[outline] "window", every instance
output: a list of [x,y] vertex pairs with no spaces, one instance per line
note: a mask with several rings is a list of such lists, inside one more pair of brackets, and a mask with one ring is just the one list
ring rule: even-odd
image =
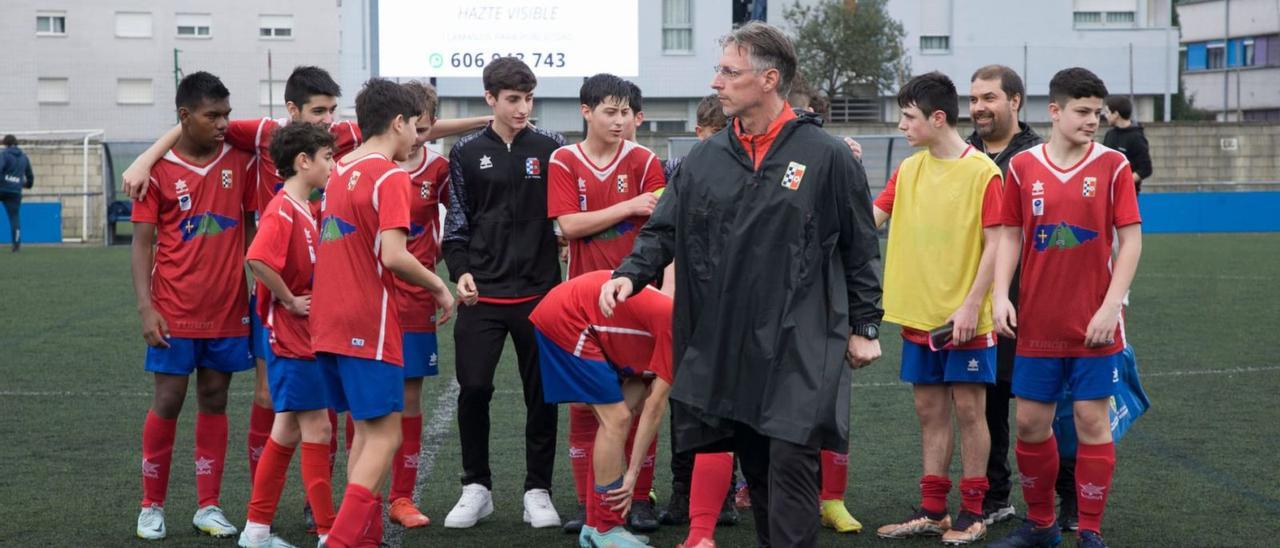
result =
[[151,13],[141,12],[116,12],[115,17],[115,36],[123,38],[150,38],[152,35],[152,17]]
[[949,36],[920,36],[920,49],[922,53],[946,53],[950,51]]
[[1226,65],[1226,52],[1224,43],[1219,42],[1217,43],[1212,43],[1207,46],[1207,59],[1206,68],[1211,70],[1214,69],[1223,69]]
[[36,21],[36,34],[42,36],[62,36],[66,34],[66,19],[65,12],[37,12]]
[[176,33],[178,37],[189,38],[208,38],[211,34],[211,30],[212,18],[210,14],[189,14],[179,13],[175,15],[176,29]]
[[1255,63],[1255,41],[1252,37],[1242,40],[1241,59],[1240,66],[1253,66]]
[[1102,24],[1103,20],[1102,12],[1092,11],[1076,11],[1074,14],[1074,23],[1076,26],[1089,25],[1098,25]]
[[1124,11],[1120,12],[1107,12],[1105,18],[1107,24],[1133,24],[1135,21],[1135,13],[1131,11]]
[[278,105],[282,106],[285,105],[284,93],[285,81],[274,81],[260,80],[260,87],[259,102],[260,106]]
[[663,0],[662,6],[663,12],[662,44],[664,53],[688,53],[693,51],[692,0]]
[[1184,45],[1179,48],[1179,66],[1183,68],[1183,70],[1192,70],[1189,54],[1187,46]]
[[118,79],[117,92],[117,104],[126,105],[147,105],[154,104],[154,97],[152,79],[130,79],[122,78]]
[[260,39],[291,39],[293,28],[293,17],[290,15],[260,15],[259,33]]
[[37,101],[41,104],[65,104],[69,103],[69,82],[67,78],[38,78]]

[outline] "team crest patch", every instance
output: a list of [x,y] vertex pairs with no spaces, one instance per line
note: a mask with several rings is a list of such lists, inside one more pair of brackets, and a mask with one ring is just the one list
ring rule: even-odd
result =
[[420,197],[425,200],[429,198],[430,194],[430,189],[429,184],[423,184],[420,193]]
[[1032,186],[1031,195],[1034,196],[1041,196],[1045,194],[1044,184],[1040,181],[1035,181]]
[[358,170],[354,170],[349,180],[347,186],[347,191],[353,191],[355,188],[362,173]]
[[228,169],[222,169],[221,172],[221,185],[223,189],[228,189],[232,188],[233,177],[232,174],[232,170]]
[[525,163],[526,175],[530,177],[536,176],[540,176],[541,172],[540,166],[540,162],[538,158],[527,158]]
[[781,182],[782,187],[792,190],[798,190],[806,169],[805,165],[793,161],[789,163],[785,174]]
[[1083,181],[1082,192],[1083,197],[1090,198],[1094,197],[1096,194],[1096,177],[1085,177]]
[[628,190],[628,176],[625,174],[619,174],[616,179],[616,187],[618,193],[626,193]]

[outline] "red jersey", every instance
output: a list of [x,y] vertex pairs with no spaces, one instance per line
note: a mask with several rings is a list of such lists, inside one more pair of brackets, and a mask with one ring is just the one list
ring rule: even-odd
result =
[[600,288],[612,275],[607,269],[584,274],[560,284],[547,294],[530,315],[531,322],[548,339],[564,350],[586,359],[607,361],[630,376],[655,376],[669,383],[673,382],[672,359],[672,298],[647,285],[614,309],[613,317],[605,318],[599,307]]
[[134,202],[131,221],[156,225],[156,245],[151,282],[151,304],[167,322],[172,336],[184,338],[217,338],[249,335],[248,289],[245,282],[243,259],[245,250],[244,213],[255,209],[252,181],[252,156],[224,144],[215,159],[202,166],[183,159],[172,149],[151,168],[148,192],[144,200]]
[[[409,173],[411,182],[410,193],[410,223],[407,248],[424,266],[433,271],[440,251],[439,206],[447,203],[449,164],[448,159],[423,146],[421,163]],[[397,304],[403,331],[413,332],[436,332],[435,316],[436,304],[430,292],[424,288],[404,281],[396,277],[398,295]]]
[[[300,203],[284,192],[280,192],[263,208],[256,235],[249,248],[246,259],[259,261],[280,275],[290,292],[298,296],[310,294],[319,233],[317,224],[309,204]],[[307,317],[291,313],[274,298],[264,283],[257,280],[257,312],[269,329],[271,349],[277,356],[309,360],[314,359]]]
[[[654,192],[666,186],[661,163],[652,151],[631,141],[624,140],[609,165],[601,167],[592,163],[579,144],[561,147],[551,155],[548,177],[547,208],[549,219],[575,213],[600,210],[636,197],[645,192]],[[632,216],[597,234],[569,241],[569,278],[600,269],[611,270],[616,268],[631,251],[636,236],[648,217],[644,216]]]
[[[1002,225],[1002,211],[1003,203],[1001,178],[995,177],[988,182],[983,198],[981,216],[984,229]],[[898,169],[895,169],[881,193],[874,199],[874,207],[886,213],[892,213],[896,192]],[[980,334],[967,342],[956,347],[960,349],[982,349],[996,346],[997,337],[995,332]],[[900,333],[904,339],[915,344],[929,346],[929,333],[925,331],[903,326]],[[960,157],[978,153],[974,147],[968,145]]]
[[337,162],[330,175],[321,208],[320,242],[314,279],[310,326],[314,351],[377,360],[402,366],[402,333],[397,312],[394,274],[384,269],[381,259],[381,232],[390,229],[409,230],[409,175],[381,154],[370,154],[349,162]]
[[[239,149],[254,154],[257,161],[255,184],[257,195],[256,199],[258,207],[265,207],[284,184],[268,150],[275,130],[289,123],[289,118],[273,119],[264,117],[260,119],[231,120],[225,135],[226,142]],[[328,128],[335,139],[334,158],[339,159],[359,145],[363,141],[358,126],[354,121],[333,122]]]
[[1017,354],[1030,357],[1076,357],[1109,355],[1122,351],[1125,345],[1123,319],[1117,325],[1114,344],[1098,348],[1086,348],[1084,341],[1089,323],[1102,304],[1112,279],[1112,244],[1116,228],[1141,222],[1134,183],[1128,162],[1122,153],[1093,142],[1080,162],[1070,167],[1056,167],[1048,158],[1045,144],[1022,152],[1012,158],[1009,168],[1009,185],[1005,188],[1002,223],[1022,228],[1021,273],[1018,313]]

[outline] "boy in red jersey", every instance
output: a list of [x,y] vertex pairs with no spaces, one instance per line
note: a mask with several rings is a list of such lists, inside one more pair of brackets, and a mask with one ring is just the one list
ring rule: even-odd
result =
[[[655,192],[666,186],[661,163],[652,151],[626,138],[628,132],[634,136],[633,84],[611,74],[598,74],[587,79],[580,89],[581,110],[588,127],[586,139],[580,143],[559,148],[551,156],[548,179],[548,217],[556,219],[561,234],[568,242],[568,269],[570,278],[592,271],[614,269],[630,251],[634,238],[657,203]],[[571,404],[569,420],[569,453],[579,506],[578,516],[565,522],[563,529],[569,533],[579,533],[585,520],[592,443],[599,427],[589,406]],[[653,461],[647,458],[637,490],[641,494],[627,518],[633,529],[647,532],[658,528],[657,516],[648,495],[653,482]]]
[[410,177],[394,163],[406,159],[414,142],[414,126],[422,111],[409,91],[390,81],[376,78],[368,81],[356,100],[357,117],[366,142],[334,165],[322,202],[322,226],[314,282],[311,325],[313,349],[321,366],[337,371],[343,388],[336,407],[348,409],[355,420],[355,436],[348,466],[348,484],[339,513],[325,542],[333,548],[381,542],[381,497],[375,495],[400,444],[404,388],[401,327],[396,302],[398,298],[395,276],[429,290],[443,311],[440,321],[448,320],[454,303],[447,286],[408,251],[406,243],[410,226]]
[[[1141,253],[1141,224],[1132,172],[1124,154],[1093,142],[1107,92],[1104,82],[1085,68],[1069,68],[1058,72],[1051,80],[1049,112],[1054,125],[1049,143],[1026,150],[1011,160],[1005,194],[994,293],[995,322],[1000,335],[1018,339],[1012,391],[1017,398],[1017,459],[1029,519],[1008,537],[990,545],[1004,548],[1056,545],[1060,536],[1052,505],[1060,456],[1052,428],[1056,403],[1067,388],[1074,397],[1073,409],[1079,442],[1075,472],[1079,521],[1078,546],[1103,547],[1100,524],[1116,463],[1108,410],[1115,389],[1125,343],[1121,304],[1134,277]],[[1017,312],[1008,299],[1010,280],[1018,266],[1022,269]],[[1112,242],[1118,237],[1119,251],[1113,261]]]
[[269,331],[268,375],[275,420],[254,478],[246,525],[237,544],[245,548],[269,548],[286,545],[270,532],[290,461],[298,443],[302,442],[301,471],[310,507],[315,510],[318,534],[327,535],[334,519],[329,456],[332,429],[328,416],[337,382],[329,370],[319,367],[312,350],[308,320],[311,288],[319,230],[309,198],[313,190],[324,188],[332,168],[334,139],[328,131],[314,124],[292,124],[275,132],[270,151],[285,180],[283,188],[264,208],[256,236],[248,251],[247,261],[257,280],[258,311]]
[[189,376],[196,371],[198,408],[195,430],[195,464],[199,507],[192,524],[204,534],[224,538],[237,533],[218,505],[227,440],[226,398],[232,373],[253,368],[249,347],[248,291],[242,274],[247,224],[253,222],[254,196],[250,183],[252,158],[223,142],[230,112],[229,92],[217,77],[204,71],[186,76],[177,87],[176,102],[182,130],[176,144],[152,170],[149,178],[150,196],[135,202],[131,219],[135,224],[132,254],[133,283],[147,349],[145,370],[154,374],[155,394],[143,428],[142,454],[143,500],[135,534],[143,539],[156,540],[167,536],[163,513],[177,420],[186,395]]
[[[610,270],[597,270],[571,279],[554,288],[530,315],[538,343],[545,398],[548,403],[576,402],[589,406],[598,421],[589,476],[592,487],[586,522],[579,536],[580,546],[644,547],[646,543],[629,533],[623,526],[650,444],[654,441],[665,410],[672,379],[671,358],[671,326],[672,298],[651,287],[642,289],[607,315],[600,310],[599,288],[609,279]],[[639,425],[629,455],[626,449],[633,415],[639,412]]]
[[[392,521],[408,528],[424,527],[430,524],[429,518],[413,504],[413,490],[418,477],[418,461],[421,448],[422,422],[421,392],[424,378],[438,374],[438,344],[436,334],[436,302],[428,290],[396,278],[399,295],[397,301],[403,334],[405,401],[402,423],[402,443],[392,463],[389,516]],[[434,88],[416,80],[401,84],[411,93],[423,112],[415,126],[416,137],[412,151],[405,161],[399,162],[400,167],[409,173],[411,181],[408,250],[428,269],[434,271],[440,247],[439,233],[440,205],[447,202],[449,164],[447,159],[426,146],[436,119],[438,97]]]

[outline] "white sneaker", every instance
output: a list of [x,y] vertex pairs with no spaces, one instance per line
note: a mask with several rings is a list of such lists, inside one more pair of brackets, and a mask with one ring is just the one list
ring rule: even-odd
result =
[[199,509],[194,516],[192,522],[195,529],[203,533],[216,538],[230,538],[238,533],[238,529],[228,520],[222,510],[216,506],[206,506]]
[[546,489],[531,489],[524,494],[523,500],[524,508],[523,521],[530,524],[534,528],[561,527],[561,519],[552,502],[549,493]]
[[159,540],[164,539],[167,535],[164,516],[164,511],[162,507],[158,505],[153,505],[142,508],[137,521],[136,535],[140,538],[146,540]]
[[480,520],[492,514],[494,510],[491,493],[489,489],[479,484],[468,484],[463,487],[463,491],[458,501],[446,517],[444,525],[447,528],[469,528],[473,526]]
[[237,545],[241,548],[299,548],[293,545],[273,534],[269,534],[265,539],[259,540],[253,540],[248,537],[246,532],[241,532]]

